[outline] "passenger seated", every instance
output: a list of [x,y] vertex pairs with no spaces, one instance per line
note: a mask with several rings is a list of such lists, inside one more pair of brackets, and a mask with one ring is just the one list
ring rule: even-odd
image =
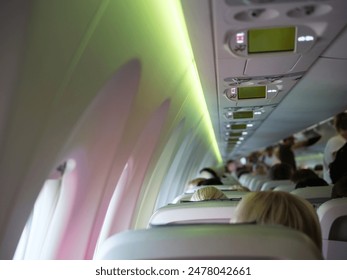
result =
[[188,182],[187,186],[187,190],[193,189],[198,186],[198,182],[199,183],[202,181],[207,180],[204,178],[196,178]]
[[313,186],[328,186],[328,183],[323,179],[318,176],[313,170],[309,169],[299,169],[292,174],[291,181],[292,181],[296,184],[295,189],[308,187]]
[[215,178],[219,178],[219,176],[218,176],[216,171],[211,168],[204,168],[199,171],[200,177],[207,179]]
[[259,175],[267,175],[267,168],[265,164],[263,163],[258,163],[254,166],[252,174],[256,176]]
[[234,215],[234,217],[230,222],[237,223],[255,222],[259,224],[277,224],[286,226],[301,231],[311,238],[320,250],[322,250],[322,238],[320,224],[316,213],[311,204],[304,199],[285,192],[279,192],[264,191],[262,192],[252,192],[244,196],[236,208]]
[[288,164],[284,163],[279,163],[274,165],[269,169],[269,173],[268,176],[270,180],[289,180],[292,176],[293,172],[293,168]]
[[218,178],[211,178],[209,179],[205,179],[201,181],[196,185],[198,186],[214,185],[223,185],[222,181]]
[[209,187],[204,187],[197,190],[193,195],[190,200],[191,201],[197,201],[216,200],[228,200],[228,198],[223,192],[216,188],[212,186],[207,186]]

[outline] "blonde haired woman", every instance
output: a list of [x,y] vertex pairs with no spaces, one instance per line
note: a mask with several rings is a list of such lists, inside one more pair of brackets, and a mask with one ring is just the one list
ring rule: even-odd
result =
[[228,199],[226,195],[223,192],[216,188],[212,186],[207,186],[209,187],[204,187],[197,190],[193,195],[190,200],[193,201],[214,200],[223,200]]
[[244,196],[236,208],[234,217],[231,222],[241,223],[244,222],[255,222],[259,224],[278,224],[293,228],[304,233],[311,238],[320,250],[322,250],[322,240],[320,224],[316,213],[312,205],[307,201],[301,198],[285,192],[279,192],[266,191],[262,192],[253,192]]

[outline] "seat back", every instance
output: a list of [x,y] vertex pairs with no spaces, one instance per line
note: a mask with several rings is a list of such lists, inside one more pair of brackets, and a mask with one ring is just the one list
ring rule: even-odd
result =
[[273,190],[276,191],[290,192],[294,190],[295,189],[295,185],[293,184],[291,185],[280,185],[274,188]]
[[316,187],[308,187],[296,189],[290,192],[293,194],[301,197],[304,198],[310,202],[317,208],[323,203],[331,199],[332,186],[320,186]]
[[113,236],[108,239],[101,245],[95,258],[112,260],[119,259],[125,259],[129,260],[134,259],[321,259],[321,254],[311,239],[301,232],[282,226],[246,224],[210,225],[182,225],[159,227],[141,230],[127,231]]
[[196,223],[229,223],[233,215],[235,209],[237,205],[238,201],[234,201],[224,200],[218,201],[215,200],[211,201],[189,202],[177,204],[172,204],[159,208],[150,218],[148,226],[151,227],[160,225],[171,224]]
[[264,183],[261,188],[261,191],[266,191],[271,190],[275,188],[280,185],[287,185],[291,186],[295,184],[292,181],[288,180],[272,180]]
[[326,259],[347,259],[347,198],[339,198],[330,200],[324,203],[318,208],[317,213],[319,218],[322,231],[323,247],[323,253]]
[[254,178],[250,181],[250,183],[248,187],[251,191],[259,191],[264,183],[270,180],[265,176],[258,176]]
[[[250,192],[238,191],[231,191],[223,190],[223,193],[230,199],[240,199],[246,194]],[[189,194],[183,194],[175,198],[172,203],[174,204],[183,202],[190,201],[191,198],[193,194],[191,193],[187,193]]]
[[[214,185],[212,186],[222,191],[229,191],[234,190],[235,186],[239,186],[237,185]],[[185,191],[184,194],[192,194],[197,190],[204,187],[208,187],[206,186],[196,186],[198,187],[190,188],[190,189]]]

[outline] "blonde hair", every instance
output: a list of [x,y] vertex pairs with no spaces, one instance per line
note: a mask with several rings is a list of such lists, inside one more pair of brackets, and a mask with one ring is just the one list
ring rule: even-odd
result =
[[226,195],[223,192],[216,188],[212,186],[208,186],[199,189],[193,194],[190,200],[193,201],[213,200],[219,200],[228,199]]
[[322,249],[322,240],[320,224],[316,213],[312,205],[304,199],[285,192],[280,192],[265,191],[261,192],[253,192],[244,196],[236,208],[234,218],[231,222],[256,222],[259,224],[280,224],[301,231],[311,238],[320,250]]

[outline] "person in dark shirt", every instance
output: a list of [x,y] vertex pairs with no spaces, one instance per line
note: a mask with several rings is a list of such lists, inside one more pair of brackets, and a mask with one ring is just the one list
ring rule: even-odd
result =
[[312,145],[319,141],[321,137],[322,136],[317,134],[307,140],[302,141],[298,142],[295,142],[295,138],[292,136],[283,139],[283,143],[279,145],[278,151],[278,155],[277,155],[281,163],[285,163],[290,165],[291,167],[292,165],[293,170],[296,171],[296,166],[295,155],[293,151],[295,149],[297,149],[303,147],[307,147]]

